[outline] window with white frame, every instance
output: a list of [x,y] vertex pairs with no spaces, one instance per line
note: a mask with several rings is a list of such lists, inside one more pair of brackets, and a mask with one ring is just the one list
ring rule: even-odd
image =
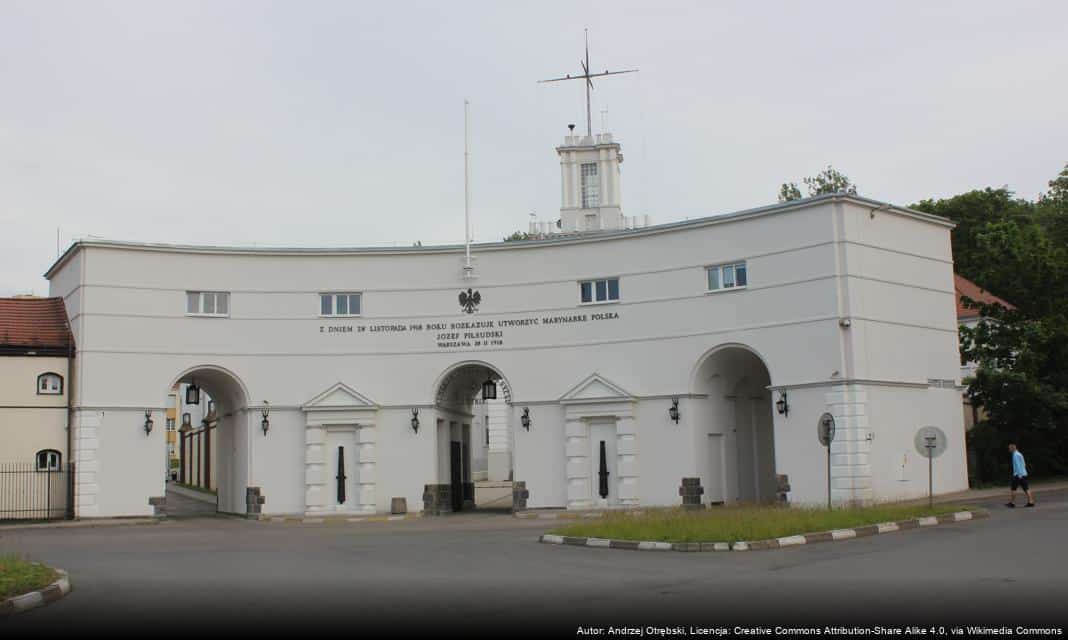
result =
[[187,291],[187,315],[224,317],[229,315],[229,292]]
[[37,395],[61,395],[63,392],[63,378],[59,374],[48,372],[38,376],[37,381]]
[[37,471],[60,471],[61,455],[59,451],[51,449],[37,451],[35,458],[35,467]]
[[583,303],[599,303],[619,301],[619,278],[609,278],[607,279],[589,280],[580,282],[580,301]]
[[581,188],[582,208],[594,208],[600,206],[600,184],[597,163],[583,163],[581,166]]
[[334,317],[357,316],[361,315],[361,299],[362,295],[359,293],[320,293],[320,315]]
[[166,430],[169,432],[175,431],[175,418],[166,418]]
[[734,263],[707,267],[708,291],[715,291],[742,288],[747,287],[747,266],[745,261]]

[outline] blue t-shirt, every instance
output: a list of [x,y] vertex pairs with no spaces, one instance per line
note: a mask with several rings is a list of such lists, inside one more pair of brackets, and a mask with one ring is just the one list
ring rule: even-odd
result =
[[1027,475],[1026,467],[1024,457],[1021,452],[1015,451],[1012,455],[1013,475],[1019,477],[1026,477]]

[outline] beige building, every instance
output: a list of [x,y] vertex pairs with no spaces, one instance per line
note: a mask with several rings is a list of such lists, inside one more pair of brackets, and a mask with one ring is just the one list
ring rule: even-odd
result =
[[39,466],[57,466],[67,461],[69,380],[69,361],[75,351],[62,298],[0,298],[0,462],[33,462]]
[[74,354],[74,346],[63,301],[59,298],[0,298],[0,472],[0,519],[39,519],[61,517],[67,514],[67,502],[69,449],[70,361]]

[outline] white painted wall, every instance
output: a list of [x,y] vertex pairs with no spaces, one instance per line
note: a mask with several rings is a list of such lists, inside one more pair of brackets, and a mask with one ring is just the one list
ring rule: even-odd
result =
[[[177,375],[205,364],[225,368],[239,382],[251,411],[235,407],[232,505],[243,509],[245,486],[262,487],[265,513],[296,513],[306,510],[308,414],[303,405],[339,381],[373,401],[374,445],[375,508],[386,512],[392,496],[405,496],[412,511],[421,508],[423,485],[448,479],[447,451],[439,451],[434,408],[436,385],[444,372],[464,361],[482,361],[508,378],[512,401],[508,416],[516,480],[527,482],[532,507],[568,506],[567,444],[564,395],[595,372],[625,391],[631,419],[633,487],[639,504],[678,504],[678,487],[683,476],[708,474],[708,429],[693,375],[704,355],[723,344],[745,345],[767,364],[772,388],[789,388],[790,416],[774,415],[776,472],[789,474],[795,502],[820,502],[825,481],[814,425],[822,411],[837,411],[853,437],[879,428],[874,444],[914,429],[920,416],[954,434],[961,420],[959,402],[928,391],[928,379],[957,379],[958,367],[948,224],[898,210],[869,212],[880,205],[853,198],[819,198],[752,212],[615,234],[474,247],[482,301],[476,314],[462,314],[456,299],[463,282],[460,248],[302,251],[176,248],[94,242],[79,243],[50,273],[53,295],[64,295],[80,340],[78,361],[80,450],[98,474],[79,494],[85,515],[136,515],[148,513],[147,497],[163,494],[158,465],[164,447],[162,428],[147,437],[138,429],[145,407],[160,408]],[[865,445],[855,444],[838,466],[838,501],[919,494],[885,487],[885,469],[859,457]],[[373,331],[373,326],[492,321],[503,344],[464,347],[438,346],[437,330]],[[705,266],[738,260],[749,263],[749,287],[743,290],[706,293]],[[230,318],[186,317],[185,290],[230,290]],[[320,319],[319,291],[363,291],[362,319]],[[621,301],[606,305],[579,305],[579,279],[620,277]],[[500,327],[502,322],[586,314],[585,322]],[[946,491],[964,485],[964,468],[955,461],[945,469]],[[272,405],[270,434],[260,433],[258,408],[265,399]],[[672,396],[680,396],[680,425],[666,417]],[[518,426],[522,407],[529,407],[534,424],[529,432]],[[412,407],[421,408],[422,429],[414,434],[409,425]],[[901,389],[899,402],[883,401],[883,388]],[[593,320],[593,314],[617,314],[617,319]],[[330,333],[329,327],[353,327],[352,332]],[[923,417],[904,410],[924,406]],[[949,460],[964,460],[962,446]]]
[[[62,464],[68,463],[67,440],[67,406],[69,390],[68,358],[29,356],[0,356],[0,462],[34,463],[36,452],[46,449],[53,449],[62,453]],[[63,393],[58,395],[37,394],[38,377],[46,373],[58,373],[63,379]]]

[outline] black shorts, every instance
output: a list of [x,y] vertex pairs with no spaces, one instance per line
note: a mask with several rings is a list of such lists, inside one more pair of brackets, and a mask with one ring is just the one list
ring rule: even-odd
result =
[[1015,490],[1021,488],[1025,491],[1029,491],[1029,487],[1028,478],[1025,476],[1013,476],[1011,483],[1011,490]]

